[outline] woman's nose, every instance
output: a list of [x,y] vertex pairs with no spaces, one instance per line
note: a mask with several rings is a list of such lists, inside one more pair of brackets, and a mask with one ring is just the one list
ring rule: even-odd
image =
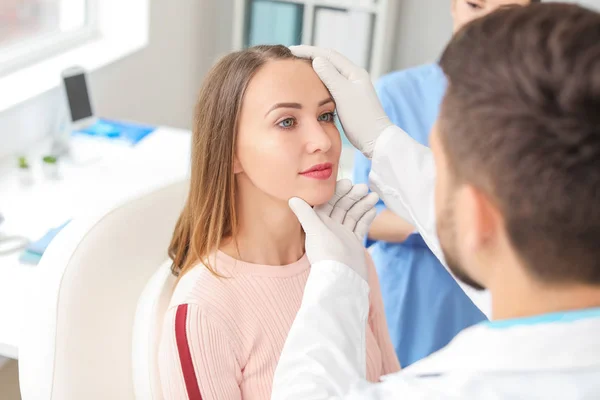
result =
[[329,133],[324,126],[317,121],[306,127],[307,131],[306,133],[307,141],[307,149],[309,153],[320,152],[326,152],[330,149],[332,145],[332,141],[329,135]]

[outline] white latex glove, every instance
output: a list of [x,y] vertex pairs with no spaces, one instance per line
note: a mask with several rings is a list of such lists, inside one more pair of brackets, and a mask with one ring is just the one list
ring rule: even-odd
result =
[[303,227],[306,235],[306,253],[311,265],[321,261],[336,261],[350,267],[364,279],[368,282],[368,272],[366,264],[365,252],[362,242],[376,214],[375,206],[379,198],[377,194],[368,192],[368,187],[364,184],[353,185],[349,179],[339,180],[336,186],[336,192],[330,201],[324,205],[313,208],[300,198],[292,198],[288,203]]
[[387,128],[393,125],[386,114],[379,100],[368,72],[364,69],[355,65],[341,54],[333,50],[309,46],[291,46],[291,52],[298,57],[313,59],[313,68],[327,87],[336,102],[337,112],[346,135],[351,143],[368,158],[372,157],[376,139]]

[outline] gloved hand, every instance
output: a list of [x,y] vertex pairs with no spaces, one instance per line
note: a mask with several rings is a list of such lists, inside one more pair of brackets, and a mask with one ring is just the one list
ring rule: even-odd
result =
[[351,143],[367,157],[371,159],[377,137],[388,127],[393,125],[386,114],[379,100],[368,72],[364,69],[355,65],[341,54],[333,50],[309,46],[291,46],[291,52],[298,57],[313,59],[313,68],[327,87],[336,102],[337,112],[346,135]]
[[377,194],[368,192],[368,187],[364,184],[352,185],[351,181],[346,179],[338,181],[335,194],[329,202],[321,206],[313,208],[300,198],[293,198],[289,200],[289,205],[298,218],[306,234],[306,242],[305,246],[308,259],[313,264],[322,261],[336,261],[350,267],[364,279],[368,282],[368,273],[364,248],[362,244],[363,239],[376,215],[375,205],[379,198]]

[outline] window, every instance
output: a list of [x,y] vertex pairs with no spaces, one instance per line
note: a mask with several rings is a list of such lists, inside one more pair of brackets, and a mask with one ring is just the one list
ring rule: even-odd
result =
[[14,70],[73,47],[87,40],[93,35],[94,23],[92,8],[94,0],[0,0],[0,75]]
[[251,0],[249,6],[249,10],[247,31],[244,44],[248,47],[263,44],[282,44],[287,46],[300,44],[302,36],[303,15],[304,7],[302,4],[297,4],[266,0]]
[[149,35],[149,14],[150,0],[0,0],[0,113],[12,107],[59,86],[61,82],[61,72],[72,66],[80,66],[88,71],[92,71],[114,62],[145,47],[148,43]]

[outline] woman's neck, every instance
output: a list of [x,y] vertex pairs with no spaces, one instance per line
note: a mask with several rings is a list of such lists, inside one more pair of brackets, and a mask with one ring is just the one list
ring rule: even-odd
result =
[[247,193],[236,198],[236,210],[238,221],[238,233],[236,242],[228,241],[221,247],[221,251],[232,257],[248,263],[277,266],[294,263],[304,255],[304,233],[298,220],[286,203],[269,197],[263,194],[252,196]]

